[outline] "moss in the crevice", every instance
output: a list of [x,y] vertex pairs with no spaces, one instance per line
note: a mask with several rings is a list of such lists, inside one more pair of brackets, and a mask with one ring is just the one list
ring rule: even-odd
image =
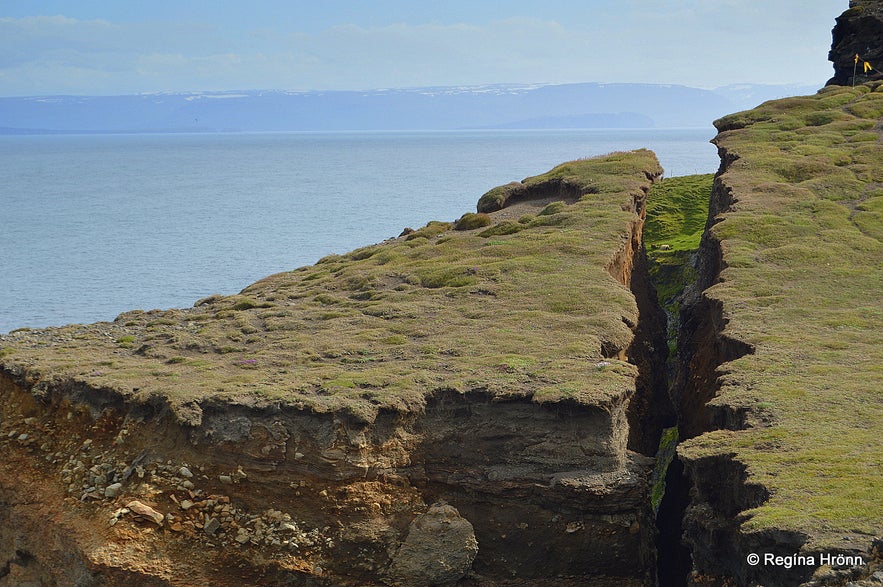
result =
[[654,513],[657,513],[664,496],[666,488],[666,475],[670,464],[675,456],[679,437],[677,426],[663,429],[659,444],[659,448],[656,457],[656,462],[651,479],[652,486],[651,495],[651,503]]
[[668,334],[670,357],[676,356],[676,343],[681,296],[685,288],[696,280],[697,274],[690,259],[698,249],[707,218],[709,202],[714,174],[703,174],[668,178],[654,185],[648,198],[646,223],[644,229],[644,241],[648,256],[650,278],[656,290],[659,303],[668,314]]

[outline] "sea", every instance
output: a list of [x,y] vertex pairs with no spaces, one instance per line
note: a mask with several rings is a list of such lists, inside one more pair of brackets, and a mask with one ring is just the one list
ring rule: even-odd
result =
[[716,131],[708,129],[625,130],[503,130],[416,132],[331,132],[0,136],[0,331],[112,320],[127,310],[185,307],[210,294],[233,294],[262,277],[310,264],[327,255],[342,253],[399,235],[405,227],[418,228],[433,220],[451,221],[474,209],[478,198],[492,187],[545,172],[557,164],[574,159],[639,148],[655,150],[668,176],[715,172],[720,164],[715,147],[709,143]]

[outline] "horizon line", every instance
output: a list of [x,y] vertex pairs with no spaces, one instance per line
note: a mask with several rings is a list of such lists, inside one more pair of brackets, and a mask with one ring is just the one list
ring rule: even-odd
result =
[[80,98],[100,98],[146,96],[179,96],[218,95],[240,93],[280,93],[287,94],[336,93],[385,92],[429,90],[474,90],[484,88],[508,88],[528,91],[546,87],[573,86],[579,85],[616,86],[680,87],[711,92],[722,89],[742,86],[757,87],[824,87],[824,81],[819,85],[808,83],[770,83],[736,82],[720,86],[709,87],[695,86],[679,83],[621,82],[584,81],[580,82],[508,82],[477,84],[437,85],[389,87],[381,87],[365,89],[308,89],[304,90],[275,88],[264,88],[209,90],[150,90],[138,92],[104,93],[56,93],[0,95],[0,99],[11,99]]

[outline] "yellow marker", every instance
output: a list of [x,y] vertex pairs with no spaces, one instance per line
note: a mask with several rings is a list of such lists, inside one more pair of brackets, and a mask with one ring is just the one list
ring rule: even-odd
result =
[[866,61],[865,61],[863,66],[864,68],[864,73],[867,73],[868,71],[873,69],[870,63]]
[[855,64],[857,64],[858,63],[860,59],[858,54],[856,52],[854,59]]

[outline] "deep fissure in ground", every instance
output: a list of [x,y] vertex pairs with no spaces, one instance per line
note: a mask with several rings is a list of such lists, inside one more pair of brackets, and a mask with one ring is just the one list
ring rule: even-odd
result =
[[[663,398],[658,392],[652,396],[653,408],[662,414],[665,425],[660,429],[657,421],[649,421],[649,428],[658,440],[657,463],[653,478],[652,504],[656,518],[657,537],[655,542],[658,584],[668,587],[685,587],[692,565],[690,549],[682,542],[684,517],[689,503],[689,488],[682,463],[677,459],[676,448],[685,431],[680,400],[684,393],[675,387],[685,379],[679,346],[682,330],[681,310],[687,297],[698,295],[697,268],[700,243],[709,221],[708,212],[714,174],[668,178],[660,181],[651,190],[643,235],[645,255],[641,255],[644,265],[639,273],[646,276],[647,286],[632,289],[640,306],[656,308],[648,312],[641,311],[642,328],[653,331],[652,361],[653,379],[666,390]],[[629,422],[633,427],[647,427],[648,421]]]
[[[597,539],[587,539],[577,548],[585,555],[576,563],[568,557],[561,558],[560,567],[550,567],[548,553],[540,548],[520,551],[517,562],[503,560],[520,547],[518,534],[501,535],[488,512],[506,527],[519,528],[523,519],[570,509],[580,512],[579,495],[572,502],[556,503],[535,502],[512,508],[511,491],[529,491],[529,485],[489,493],[464,472],[462,446],[475,446],[500,439],[482,437],[483,430],[501,404],[490,414],[491,395],[442,393],[429,397],[426,422],[419,425],[422,432],[432,431],[420,460],[430,464],[420,476],[409,469],[416,500],[418,489],[426,500],[445,500],[457,506],[466,519],[478,520],[477,540],[498,557],[476,559],[474,570],[484,576],[500,576],[517,570],[528,577],[539,568],[553,575],[590,574],[601,569],[612,576],[630,571],[638,563],[644,570],[655,565],[657,584],[678,587],[685,584],[692,565],[691,553],[682,542],[684,516],[689,500],[689,486],[675,452],[679,434],[685,435],[676,384],[685,378],[673,376],[680,358],[678,335],[681,330],[681,308],[686,296],[701,292],[701,282],[691,291],[689,286],[696,277],[699,242],[705,229],[712,175],[659,180],[646,202],[647,210],[642,239],[638,231],[629,242],[615,277],[629,285],[639,310],[637,324],[624,320],[633,331],[633,340],[624,355],[639,368],[635,393],[626,415],[629,422],[628,448],[646,457],[635,457],[645,472],[650,457],[657,456],[651,495],[656,530],[652,531],[653,516],[641,517],[620,533],[621,540],[629,542],[613,565],[608,558],[609,534],[598,533]],[[354,556],[345,559],[356,561],[377,549],[371,560],[383,560],[386,555],[375,535],[367,533],[360,539],[350,537]],[[241,421],[253,416],[248,410],[233,415],[227,407],[217,414],[210,403],[202,403],[201,416],[205,430],[214,430],[214,419],[224,419],[224,431],[232,420]],[[516,403],[509,404],[513,438],[522,435],[521,422],[537,418],[535,406]],[[553,550],[561,536],[578,528],[566,528],[556,517],[536,542]],[[0,578],[28,562],[29,558],[16,551],[0,569]],[[375,427],[383,433],[396,427],[392,412],[382,412]],[[623,495],[605,497],[612,508],[620,507]],[[243,447],[225,464],[232,469],[245,451]],[[112,399],[95,397],[100,390],[89,390],[91,398],[106,406]],[[375,568],[354,568],[341,571],[374,574]],[[467,473],[481,472],[483,463],[477,462],[466,468]],[[250,483],[258,485],[261,473],[250,469]],[[715,321],[713,308],[697,308],[695,312],[709,311],[708,320]],[[583,424],[591,419],[590,413],[582,414],[583,429],[594,429]],[[640,552],[641,562],[628,559],[633,552]],[[142,414],[146,420],[157,421],[158,414]],[[525,411],[524,419],[519,420],[517,410]],[[452,470],[460,476],[448,480]],[[641,579],[650,583],[651,572]],[[638,502],[633,509],[644,512]]]

